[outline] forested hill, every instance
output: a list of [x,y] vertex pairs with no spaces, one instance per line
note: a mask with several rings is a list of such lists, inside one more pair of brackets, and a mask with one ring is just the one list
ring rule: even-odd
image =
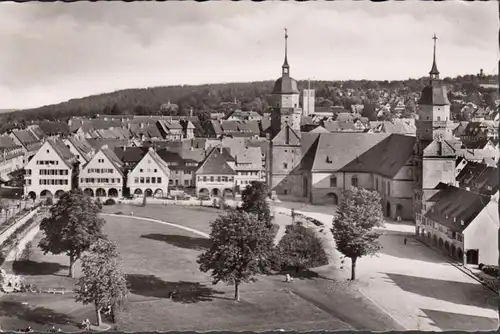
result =
[[[21,110],[0,115],[1,132],[6,131],[5,126],[22,126],[29,122],[44,119],[53,120],[57,119],[66,120],[72,116],[92,116],[96,114],[159,114],[161,105],[170,102],[179,106],[178,110],[173,114],[187,115],[192,108],[195,115],[206,117],[209,111],[220,111],[224,109],[224,102],[230,103],[236,100],[239,108],[256,110],[260,112],[267,109],[273,86],[274,81],[262,81],[260,82],[216,84],[192,86],[172,86],[122,90],[110,93],[90,96],[61,103],[28,110]],[[420,92],[429,80],[425,78],[400,81],[311,81],[311,88],[316,89],[316,97],[328,105],[344,105],[348,103],[370,103],[377,104],[381,95],[394,94],[404,97]],[[497,76],[487,76],[480,79],[475,74],[442,79],[449,87],[451,92],[460,92],[464,94],[476,94],[479,90],[479,84],[483,81],[498,80]],[[308,81],[298,81],[299,91],[307,87]],[[350,90],[351,96],[347,98],[345,92]]]

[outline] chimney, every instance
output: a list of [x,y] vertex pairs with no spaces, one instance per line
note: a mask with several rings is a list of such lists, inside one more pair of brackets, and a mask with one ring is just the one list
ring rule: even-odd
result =
[[190,111],[190,117],[193,117],[193,108],[191,108]]
[[123,149],[124,153],[127,149],[127,146],[124,146]]

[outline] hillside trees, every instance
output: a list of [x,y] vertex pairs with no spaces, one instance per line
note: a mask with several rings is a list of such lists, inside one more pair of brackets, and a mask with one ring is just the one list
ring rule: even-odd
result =
[[380,202],[381,200],[380,196],[377,192],[355,187],[351,187],[343,191],[342,198],[336,214],[334,215],[332,233],[338,250],[347,257],[351,258],[351,279],[355,281],[356,275],[356,261],[361,257],[374,254],[380,250],[381,246],[378,240],[380,234],[374,228],[383,226],[383,215]]
[[105,222],[99,215],[100,211],[99,207],[90,197],[86,195],[79,189],[74,189],[63,194],[59,199],[57,203],[50,208],[50,216],[43,219],[40,225],[40,229],[45,234],[39,243],[39,247],[45,254],[49,253],[56,254],[66,254],[69,258],[70,263],[68,276],[73,278],[75,263],[88,248],[99,239],[105,238],[102,228]]

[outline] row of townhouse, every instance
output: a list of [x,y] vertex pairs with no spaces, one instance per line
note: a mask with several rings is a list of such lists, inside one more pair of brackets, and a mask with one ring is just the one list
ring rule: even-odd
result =
[[[167,195],[171,188],[194,188],[205,183],[212,191],[219,179],[205,172],[212,161],[214,152],[225,152],[224,160],[229,162],[232,175],[227,188],[231,189],[232,195],[255,180],[262,180],[262,159],[260,147],[248,147],[237,151],[234,156],[229,153],[229,149],[213,148],[206,150],[181,150],[177,152],[166,149],[158,149],[154,146],[136,147],[113,147],[106,145],[94,149],[86,139],[73,136],[65,139],[52,138],[45,140],[32,159],[25,165],[25,181],[24,192],[26,196],[35,199],[53,196],[57,198],[64,192],[78,187],[91,197],[162,196]],[[227,187],[219,187],[220,191],[210,192],[211,196],[221,196]]]
[[457,175],[455,185],[441,183],[436,186],[436,193],[428,200],[425,213],[416,215],[416,234],[429,243],[439,248],[445,253],[466,265],[477,265],[481,263],[495,266],[498,262],[498,230],[500,226],[498,213],[499,185],[499,175],[497,167],[485,163],[471,162],[467,163]]
[[68,122],[70,132],[85,138],[100,138],[107,139],[112,138],[146,140],[158,140],[162,139],[173,140],[179,140],[185,138],[194,138],[196,130],[196,123],[199,127],[199,119],[195,117],[154,116],[121,116],[97,115],[96,118],[91,118],[73,117]]

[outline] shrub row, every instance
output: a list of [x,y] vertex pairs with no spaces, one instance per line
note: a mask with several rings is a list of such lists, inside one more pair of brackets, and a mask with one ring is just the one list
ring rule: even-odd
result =
[[485,265],[481,263],[480,265],[479,263],[479,269],[483,271],[484,273],[494,277],[499,277],[499,267],[494,265]]
[[12,233],[8,238],[7,237],[1,245],[0,243],[0,265],[2,265],[10,251],[16,246],[20,238],[22,238],[29,229],[34,223],[35,219],[33,217],[29,219]]
[[0,232],[2,232],[9,228],[11,226],[18,220],[23,217],[30,212],[30,209],[26,208],[24,208],[15,215],[11,217],[10,217],[0,225]]

